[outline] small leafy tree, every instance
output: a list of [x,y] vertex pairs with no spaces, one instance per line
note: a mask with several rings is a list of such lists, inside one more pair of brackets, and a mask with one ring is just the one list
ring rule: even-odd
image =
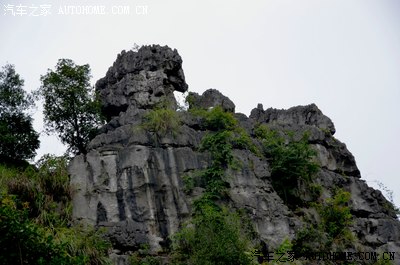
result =
[[349,233],[348,227],[352,224],[352,215],[349,208],[348,204],[352,194],[340,189],[336,191],[334,198],[327,199],[326,204],[320,211],[322,218],[322,223],[326,231],[331,238],[334,239],[345,234]]
[[47,133],[56,132],[61,141],[69,146],[69,151],[75,154],[83,154],[87,152],[86,147],[88,143],[94,136],[98,128],[103,122],[99,103],[95,96],[93,87],[90,84],[90,68],[88,64],[82,65],[76,65],[71,59],[60,59],[58,62],[54,71],[49,69],[46,75],[40,77],[42,84],[39,90],[39,94],[44,98],[44,119]]
[[266,124],[262,124],[255,128],[255,134],[263,145],[265,155],[269,158],[271,170],[272,185],[277,192],[289,207],[296,207],[305,203],[306,194],[313,195],[310,197],[317,197],[320,195],[312,193],[319,191],[312,185],[314,177],[319,170],[319,166],[313,159],[317,153],[311,147],[308,142],[309,135],[306,132],[301,139],[296,141],[292,132],[287,133],[288,141],[279,135],[277,131],[271,130]]
[[36,155],[35,151],[40,145],[38,133],[33,129],[31,117],[24,113],[24,110],[28,109],[34,105],[33,97],[25,91],[23,90],[24,80],[17,74],[13,65],[7,64],[2,69],[0,72],[0,160],[4,162],[9,162],[14,163],[23,160],[32,158]]

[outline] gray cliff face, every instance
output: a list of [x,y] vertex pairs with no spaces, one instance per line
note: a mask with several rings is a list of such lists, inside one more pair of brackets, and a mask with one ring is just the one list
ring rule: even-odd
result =
[[[198,151],[200,142],[205,133],[201,126],[200,121],[185,111],[177,112],[183,122],[176,135],[168,134],[155,143],[153,135],[140,126],[144,117],[157,103],[167,100],[175,105],[174,91],[185,92],[187,88],[182,68],[182,60],[176,50],[158,46],[146,46],[135,52],[122,52],[104,77],[95,84],[109,122],[91,142],[88,154],[74,157],[69,169],[72,183],[76,190],[73,199],[73,215],[75,219],[106,228],[114,247],[115,263],[124,264],[124,255],[136,250],[144,243],[149,244],[153,252],[161,251],[169,245],[169,239],[191,215],[191,201],[203,191],[198,187],[189,195],[183,191],[183,176],[210,165],[210,155]],[[284,110],[270,109],[264,110],[260,103],[247,118],[244,114],[234,114],[240,124],[251,135],[256,124],[263,123],[276,130],[293,130],[298,137],[306,131],[310,133],[310,143],[317,152],[317,159],[321,167],[316,180],[323,188],[323,196],[331,197],[335,186],[351,192],[350,206],[354,219],[352,230],[360,240],[363,251],[400,251],[400,224],[381,192],[368,187],[361,177],[353,156],[341,142],[334,138],[335,128],[331,120],[322,113],[316,105],[300,106]],[[229,195],[232,207],[246,210],[260,238],[272,249],[278,245],[286,238],[293,238],[295,234],[304,224],[302,215],[291,211],[274,190],[271,183],[269,163],[246,149],[234,149],[234,155],[239,161],[240,169],[231,171],[228,181],[230,185]],[[207,90],[201,95],[191,93],[190,108],[200,107],[208,108],[220,105],[227,111],[234,112],[235,106],[231,100],[216,90]]]

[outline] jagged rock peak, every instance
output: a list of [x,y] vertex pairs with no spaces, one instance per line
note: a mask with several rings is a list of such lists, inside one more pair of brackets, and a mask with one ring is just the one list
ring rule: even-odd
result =
[[270,108],[263,110],[262,104],[258,104],[257,108],[254,108],[251,112],[250,117],[260,123],[277,123],[283,125],[287,124],[308,125],[315,126],[320,129],[328,132],[332,135],[336,132],[335,127],[333,123],[329,117],[325,116],[319,108],[313,103],[313,104],[302,106],[297,106],[287,109],[278,109]]
[[137,51],[122,51],[118,56],[112,67],[109,68],[105,77],[101,78],[96,84],[96,90],[100,97],[102,104],[103,111],[108,120],[122,112],[126,111],[129,106],[145,109],[150,108],[161,101],[166,99],[175,102],[173,94],[174,91],[184,92],[188,89],[182,68],[182,60],[176,49],[173,50],[167,46],[153,45],[149,46],[143,46]]
[[233,112],[234,114],[235,110],[235,105],[229,98],[225,96],[217,90],[215,89],[207,89],[200,97],[200,95],[194,92],[190,92],[189,95],[189,108],[204,108],[206,109],[217,106],[221,106],[225,111]]

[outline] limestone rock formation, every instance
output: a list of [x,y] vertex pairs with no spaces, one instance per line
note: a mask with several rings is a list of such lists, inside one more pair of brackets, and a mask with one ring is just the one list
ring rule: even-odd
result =
[[[205,133],[200,121],[184,110],[177,113],[182,121],[176,135],[166,133],[155,142],[153,135],[141,126],[146,115],[159,104],[165,101],[171,103],[166,107],[175,108],[174,91],[185,92],[187,88],[182,68],[182,60],[177,51],[169,48],[154,45],[142,47],[138,52],[122,52],[104,77],[97,82],[96,89],[99,93],[108,122],[90,143],[87,155],[80,155],[74,158],[69,169],[72,183],[76,190],[73,196],[73,215],[75,219],[106,228],[114,247],[113,255],[116,263],[126,265],[126,256],[139,248],[141,244],[148,244],[154,253],[168,247],[169,239],[191,215],[193,197],[202,192],[200,188],[191,194],[184,193],[183,176],[196,170],[203,169],[210,165],[210,155],[199,151],[199,145]],[[256,125],[261,123],[277,130],[290,130],[301,136],[306,131],[310,133],[309,142],[317,152],[317,159],[321,167],[316,180],[324,188],[323,196],[331,197],[335,187],[351,192],[350,206],[354,221],[351,228],[359,240],[361,250],[366,251],[392,251],[400,253],[400,224],[388,202],[380,192],[369,187],[361,177],[353,156],[342,142],[334,138],[335,128],[331,120],[322,113],[315,104],[295,107],[286,110],[266,109],[260,103],[247,118],[244,114],[234,114],[241,126],[252,135]],[[297,212],[290,209],[279,196],[271,184],[271,170],[267,159],[258,156],[246,149],[234,149],[234,155],[242,166],[239,170],[231,172],[229,196],[233,207],[246,210],[260,239],[273,249],[286,238],[292,239],[304,224],[303,216],[307,210]],[[192,93],[191,107],[211,108],[220,105],[227,111],[234,112],[235,106],[231,100],[216,90],[208,90],[201,95]]]
[[142,46],[138,52],[130,51],[122,51],[113,66],[109,68],[105,77],[99,80],[96,84],[96,89],[103,104],[104,113],[107,115],[108,119],[122,112],[126,111],[129,106],[140,108],[145,108],[156,104],[166,96],[170,101],[174,98],[171,92],[176,91],[185,92],[187,88],[182,68],[182,60],[176,50],[172,50],[167,47],[163,47],[156,45],[151,46]]
[[235,112],[235,106],[233,102],[228,98],[220,93],[218,90],[214,89],[207,89],[201,96],[194,92],[190,92],[188,96],[189,98],[190,104],[189,108],[201,108],[208,109],[217,106],[221,106],[225,111],[234,112]]

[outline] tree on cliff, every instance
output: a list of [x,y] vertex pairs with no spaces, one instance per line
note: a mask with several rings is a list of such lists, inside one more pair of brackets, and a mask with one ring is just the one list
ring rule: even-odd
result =
[[33,97],[23,89],[24,81],[16,72],[14,65],[6,64],[0,72],[0,161],[4,162],[13,163],[32,158],[36,155],[35,151],[40,145],[38,133],[33,129],[32,122],[32,118],[23,111],[28,109],[34,105]]
[[47,133],[56,132],[61,141],[69,146],[68,151],[74,154],[82,154],[86,153],[86,146],[96,133],[98,127],[102,124],[103,120],[100,113],[100,106],[95,96],[93,87],[90,84],[90,68],[88,64],[82,65],[76,65],[71,59],[60,59],[57,64],[54,71],[49,69],[46,75],[41,76],[41,86],[38,94],[44,98],[44,120]]

